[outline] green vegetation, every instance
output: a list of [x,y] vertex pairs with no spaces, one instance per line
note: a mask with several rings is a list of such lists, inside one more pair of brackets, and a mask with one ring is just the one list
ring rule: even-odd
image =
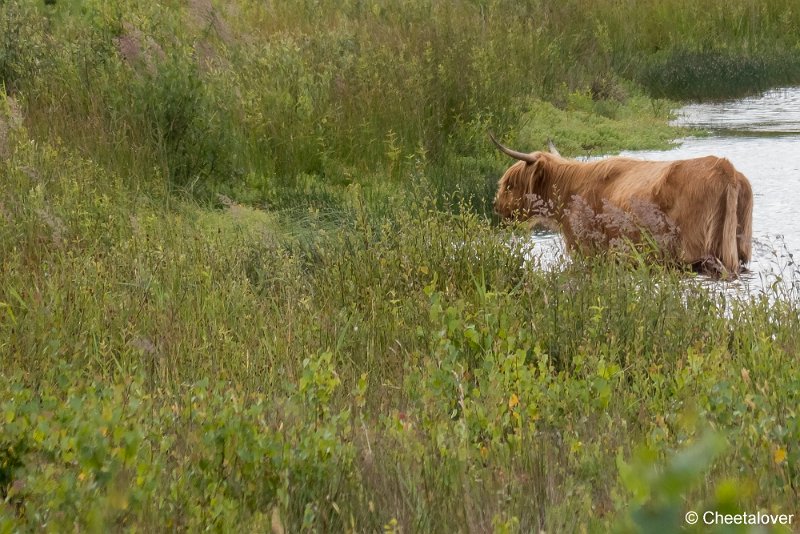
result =
[[[490,128],[519,148],[540,148],[552,136],[564,153],[583,155],[666,145],[680,132],[666,125],[672,103],[660,97],[727,96],[799,79],[800,12],[791,1],[627,2],[249,1],[0,1],[0,318],[0,531],[405,531],[620,531],[680,529],[686,510],[797,512],[800,456],[800,315],[798,295],[776,288],[768,295],[739,300],[686,275],[646,264],[640,251],[623,260],[575,258],[553,270],[537,270],[519,238],[527,228],[498,228],[488,216],[495,183],[507,162],[485,139]],[[754,74],[725,83],[703,72],[724,72],[741,59]]]

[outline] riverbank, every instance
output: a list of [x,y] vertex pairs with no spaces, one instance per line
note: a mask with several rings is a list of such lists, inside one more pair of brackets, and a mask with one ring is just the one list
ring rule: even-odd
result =
[[[497,178],[508,163],[485,139],[489,128],[520,149],[535,149],[552,135],[565,154],[590,155],[631,148],[663,147],[681,133],[667,125],[672,102],[651,97],[617,65],[648,55],[653,42],[669,51],[673,32],[648,33],[656,41],[644,43],[621,22],[640,16],[652,31],[676,17],[656,6],[633,14],[562,2],[510,18],[504,4],[352,3],[85,3],[79,8],[61,0],[50,6],[3,2],[0,71],[10,96],[0,98],[0,492],[0,531],[35,529],[98,531],[472,531],[679,530],[686,511],[797,513],[799,295],[777,286],[768,294],[733,301],[688,277],[647,264],[640,258],[579,260],[546,271],[528,268],[523,245],[508,246],[515,228],[498,228],[487,215]],[[686,43],[739,38],[742,27],[765,50],[775,28],[798,28],[795,13],[779,2],[753,10],[728,1],[695,18],[690,4],[676,3]]]

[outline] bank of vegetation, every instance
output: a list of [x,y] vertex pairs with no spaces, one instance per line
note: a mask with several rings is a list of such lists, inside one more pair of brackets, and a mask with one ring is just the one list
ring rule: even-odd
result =
[[667,145],[681,132],[667,124],[675,99],[728,97],[800,80],[800,12],[792,1],[539,1],[267,2],[5,1],[0,3],[0,440],[0,531],[37,530],[406,531],[537,531],[679,529],[686,510],[797,512],[800,458],[798,294],[782,285],[761,296],[738,298],[684,274],[648,265],[641,250],[622,260],[574,258],[551,270],[538,269],[523,228],[499,228],[489,211],[496,181],[508,162],[486,142],[490,128],[516,147],[536,149],[552,136],[564,154],[587,155]]

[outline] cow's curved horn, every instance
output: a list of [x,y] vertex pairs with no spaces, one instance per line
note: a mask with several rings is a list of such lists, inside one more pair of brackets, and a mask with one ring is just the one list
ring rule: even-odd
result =
[[560,157],[561,156],[559,152],[555,146],[552,140],[548,138],[548,146],[550,153]]
[[492,133],[488,132],[489,136],[495,145],[503,152],[509,156],[516,159],[530,163],[535,163],[538,159],[531,154],[528,154],[516,151],[508,148],[503,145],[497,141]]

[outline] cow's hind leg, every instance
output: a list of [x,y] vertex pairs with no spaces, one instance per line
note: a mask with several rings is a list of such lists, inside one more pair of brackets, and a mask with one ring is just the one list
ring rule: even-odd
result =
[[720,259],[713,255],[709,255],[695,261],[690,264],[692,271],[716,279],[728,277],[728,271],[720,260]]

